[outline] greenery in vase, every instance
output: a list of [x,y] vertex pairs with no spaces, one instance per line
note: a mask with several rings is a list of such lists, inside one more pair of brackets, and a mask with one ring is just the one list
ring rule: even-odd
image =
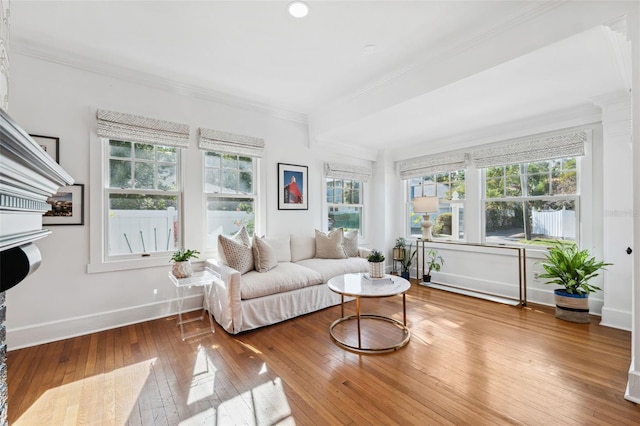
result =
[[599,287],[589,284],[589,280],[599,275],[599,271],[612,264],[600,261],[590,255],[589,250],[580,250],[574,245],[565,245],[559,244],[549,249],[546,255],[546,259],[542,262],[542,266],[546,272],[538,276],[547,280],[544,284],[555,284],[563,286],[567,293],[573,294],[584,295],[597,290],[601,290]]
[[197,258],[200,253],[198,250],[185,249],[184,251],[179,250],[175,252],[171,258],[171,261],[176,262],[182,262],[190,260],[192,258]]
[[426,275],[429,276],[431,275],[431,271],[439,272],[444,264],[444,259],[440,256],[438,251],[434,249],[429,249],[427,252],[427,256],[426,263],[428,270]]
[[394,248],[405,248],[406,246],[406,242],[405,238],[401,237],[398,237],[395,242],[395,244]]
[[382,262],[386,259],[382,252],[376,249],[372,249],[367,259],[370,262],[379,263],[377,262]]

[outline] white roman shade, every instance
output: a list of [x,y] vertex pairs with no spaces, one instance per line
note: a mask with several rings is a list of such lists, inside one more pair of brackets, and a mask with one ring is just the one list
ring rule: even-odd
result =
[[97,110],[98,136],[106,138],[127,141],[186,148],[189,146],[189,137],[190,129],[189,125],[166,121],[129,114],[103,110]]
[[483,168],[502,165],[533,162],[560,158],[581,156],[585,155],[584,145],[588,135],[583,131],[576,131],[566,133],[541,137],[537,137],[491,144],[473,151],[470,155],[476,168]]
[[330,163],[324,163],[324,174],[326,178],[345,179],[367,182],[370,178],[372,173],[371,168],[346,164]]
[[263,139],[249,136],[241,135],[215,130],[200,128],[198,145],[200,149],[204,150],[236,155],[257,158],[263,157],[265,143]]
[[467,163],[467,155],[463,152],[449,152],[425,156],[401,161],[397,162],[401,179],[408,179],[436,173],[442,173],[465,168]]

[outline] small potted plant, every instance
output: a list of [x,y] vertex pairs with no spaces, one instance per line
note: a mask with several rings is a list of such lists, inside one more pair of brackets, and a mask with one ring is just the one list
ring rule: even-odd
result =
[[191,276],[192,274],[191,258],[197,258],[200,253],[198,250],[185,249],[184,251],[179,250],[175,252],[171,258],[171,261],[174,262],[171,271],[173,275],[177,278],[186,278]]
[[408,251],[403,249],[403,256],[400,260],[401,264],[401,277],[408,280],[410,276],[410,270],[413,260],[416,256],[417,252],[417,249],[412,251],[412,244],[410,244]]
[[434,249],[429,249],[426,254],[426,259],[425,264],[427,268],[427,273],[424,275],[423,280],[425,282],[431,282],[431,271],[439,272],[444,264],[444,259],[440,256],[438,251]]
[[372,249],[370,253],[367,258],[369,264],[370,274],[371,278],[384,278],[384,263],[385,257],[382,252],[376,249]]
[[553,290],[556,304],[556,317],[572,322],[583,323],[589,323],[589,306],[588,297],[590,293],[601,289],[597,286],[589,283],[591,279],[599,275],[599,271],[612,264],[601,261],[590,255],[589,250],[579,250],[575,244],[557,244],[548,250],[545,260],[541,264],[545,272],[538,276],[547,280],[544,284],[559,285],[564,288]]
[[405,238],[401,237],[398,237],[395,242],[395,245],[393,249],[393,259],[399,261],[401,261],[405,256],[406,246],[406,242]]

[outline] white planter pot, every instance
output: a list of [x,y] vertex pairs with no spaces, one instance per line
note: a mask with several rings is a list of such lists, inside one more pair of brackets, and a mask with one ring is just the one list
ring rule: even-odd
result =
[[189,259],[188,261],[178,262],[174,262],[171,272],[177,278],[186,278],[191,276],[193,272],[191,262]]
[[369,262],[370,277],[374,278],[383,278],[385,274],[384,267],[384,261],[382,262]]

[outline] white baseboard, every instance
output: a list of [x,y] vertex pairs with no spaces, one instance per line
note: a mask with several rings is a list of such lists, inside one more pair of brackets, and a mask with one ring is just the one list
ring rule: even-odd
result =
[[628,378],[628,382],[625,393],[624,398],[637,404],[640,404],[640,372],[635,370],[633,360],[629,373]]
[[[9,351],[75,337],[146,321],[165,317],[177,314],[178,306],[176,298],[159,302],[116,310],[43,323],[22,327],[7,329],[6,343]],[[202,295],[185,296],[183,308],[184,312],[202,309]]]
[[632,312],[623,311],[604,307],[602,309],[602,318],[600,324],[601,325],[624,330],[628,331],[632,330]]

